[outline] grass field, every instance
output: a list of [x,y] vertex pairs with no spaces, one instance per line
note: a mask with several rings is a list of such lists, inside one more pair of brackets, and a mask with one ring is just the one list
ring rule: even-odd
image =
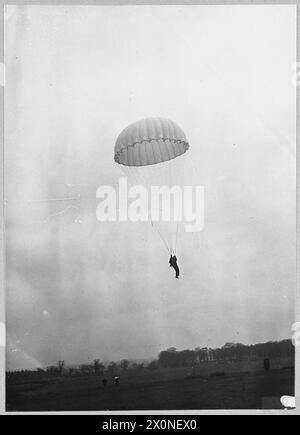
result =
[[221,365],[212,363],[196,368],[160,369],[153,372],[145,371],[141,373],[137,373],[131,370],[121,374],[119,385],[114,385],[113,380],[108,378],[108,385],[103,387],[101,377],[85,376],[75,378],[67,377],[50,377],[38,380],[27,379],[7,380],[7,411],[80,411],[115,410],[165,410],[224,409],[280,409],[280,397],[284,395],[294,395],[294,370],[286,360],[275,364],[270,372],[265,372],[261,367],[261,362],[226,364]]

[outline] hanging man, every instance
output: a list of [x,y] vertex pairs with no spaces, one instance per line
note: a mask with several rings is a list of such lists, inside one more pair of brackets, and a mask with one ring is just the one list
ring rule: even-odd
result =
[[176,273],[176,279],[179,279],[180,272],[179,269],[177,262],[177,258],[174,254],[174,256],[171,254],[169,261],[170,268],[171,267],[173,267]]

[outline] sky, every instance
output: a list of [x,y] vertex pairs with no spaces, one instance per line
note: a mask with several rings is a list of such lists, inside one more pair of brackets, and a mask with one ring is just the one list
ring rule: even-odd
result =
[[[296,60],[296,6],[5,6],[5,55],[6,75],[5,100],[6,290],[7,366],[9,370],[51,365],[62,359],[68,364],[79,364],[99,358],[103,361],[155,358],[161,350],[173,346],[178,349],[223,346],[226,342],[253,343],[290,338],[294,316],[296,257],[295,227],[296,223],[295,183],[296,92],[292,77],[293,66]],[[168,266],[168,255],[150,223],[114,222],[100,223],[96,218],[96,191],[100,185],[116,186],[122,171],[113,159],[114,144],[121,130],[132,122],[150,116],[171,118],[182,127],[190,144],[188,163],[194,184],[205,186],[204,230],[196,235],[180,232],[178,251],[181,278],[176,281]],[[76,198],[71,201],[32,201],[67,197]]]

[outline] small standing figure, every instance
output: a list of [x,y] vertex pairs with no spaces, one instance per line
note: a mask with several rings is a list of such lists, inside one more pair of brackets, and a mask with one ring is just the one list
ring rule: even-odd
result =
[[270,371],[271,365],[270,366],[270,361],[267,357],[265,360],[264,358],[264,367],[265,371],[268,371],[266,372]]
[[179,279],[180,272],[179,269],[177,262],[177,258],[176,255],[172,255],[172,253],[169,260],[169,263],[170,267],[173,267],[176,273],[176,279]]
[[120,376],[115,376],[114,378],[116,386],[117,385],[119,385],[120,378],[118,377]]

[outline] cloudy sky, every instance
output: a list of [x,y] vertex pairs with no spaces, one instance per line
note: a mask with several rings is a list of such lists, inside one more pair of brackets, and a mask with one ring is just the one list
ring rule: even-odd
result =
[[[229,341],[252,343],[288,338],[294,318],[295,283],[295,137],[296,91],[292,81],[292,69],[296,56],[296,8],[292,6],[128,6],[119,7],[5,6],[5,56],[6,72],[5,107],[7,361],[9,369],[49,365],[62,359],[71,364],[90,361],[94,358],[109,360],[156,357],[160,350],[172,346],[182,349],[200,346],[221,346]],[[116,185],[122,172],[113,160],[114,142],[126,124],[148,116],[160,116],[172,119],[183,128],[190,143],[189,160],[195,170],[194,182],[205,187],[205,227],[201,234],[180,234],[178,254],[182,278],[176,281],[168,266],[168,257],[159,237],[147,223],[99,223],[96,218],[96,190],[101,185]],[[29,202],[37,199],[75,197],[73,201]]]

